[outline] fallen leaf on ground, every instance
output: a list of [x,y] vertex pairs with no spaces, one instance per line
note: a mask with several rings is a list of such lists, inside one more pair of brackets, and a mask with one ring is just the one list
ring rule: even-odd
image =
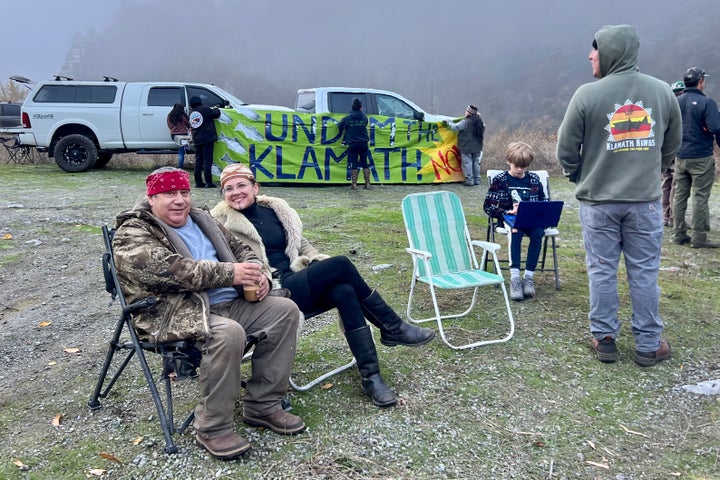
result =
[[16,465],[20,470],[24,471],[29,470],[29,467],[20,460],[18,459],[13,459],[12,461],[14,465]]
[[320,387],[323,390],[328,390],[333,387],[334,384],[329,382],[324,384]]
[[106,452],[101,452],[99,455],[103,458],[117,463],[122,464],[122,461],[118,459],[118,458],[111,454]]
[[3,235],[3,239],[6,240],[11,240],[13,238],[11,234],[7,233]]
[[54,366],[58,363],[55,361],[51,361],[46,365],[50,366]]
[[80,348],[76,347],[67,347],[62,350],[66,353],[75,354],[80,352]]
[[133,439],[132,444],[136,446],[140,444],[144,439],[142,436],[140,436]]
[[52,425],[57,427],[61,425],[62,419],[62,414],[58,414],[53,418],[52,423]]
[[88,475],[85,477],[90,478],[92,476],[101,476],[103,475],[108,471],[104,469],[100,469],[94,468],[89,470],[88,471]]
[[42,328],[42,327],[46,327],[52,324],[52,321],[42,321],[44,322],[40,322],[38,326]]

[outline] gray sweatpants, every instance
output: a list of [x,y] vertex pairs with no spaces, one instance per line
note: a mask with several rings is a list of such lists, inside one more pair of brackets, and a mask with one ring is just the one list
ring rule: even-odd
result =
[[216,436],[233,430],[235,404],[239,397],[241,389],[241,362],[246,342],[246,335],[261,338],[253,350],[251,375],[247,382],[243,407],[244,415],[263,416],[278,408],[287,391],[289,377],[295,356],[299,313],[297,306],[289,298],[268,296],[260,302],[250,303],[241,298],[234,301],[221,303],[211,307],[210,324],[212,337],[201,345],[202,355],[199,380],[200,398],[195,410],[194,426],[196,430],[210,436]]

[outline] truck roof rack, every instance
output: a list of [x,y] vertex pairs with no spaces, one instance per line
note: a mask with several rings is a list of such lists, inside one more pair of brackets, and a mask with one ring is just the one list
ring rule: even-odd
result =
[[75,79],[65,76],[59,75],[55,75],[54,81],[63,81],[61,80],[71,81]]
[[104,82],[118,82],[119,80],[117,78],[108,76],[103,76]]

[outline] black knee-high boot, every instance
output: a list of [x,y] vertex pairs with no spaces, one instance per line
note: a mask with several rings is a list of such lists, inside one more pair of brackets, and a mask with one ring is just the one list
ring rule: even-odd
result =
[[358,368],[362,378],[362,391],[371,398],[374,405],[381,407],[388,407],[397,403],[397,399],[394,393],[384,382],[380,374],[377,354],[375,346],[370,330],[369,326],[364,326],[345,333],[348,344],[357,362]]
[[433,329],[414,326],[404,322],[382,298],[378,292],[374,290],[366,299],[361,302],[362,309],[365,316],[370,322],[381,330],[381,343],[386,346],[394,346],[398,345],[409,346],[421,346],[431,341],[434,337],[435,333]]

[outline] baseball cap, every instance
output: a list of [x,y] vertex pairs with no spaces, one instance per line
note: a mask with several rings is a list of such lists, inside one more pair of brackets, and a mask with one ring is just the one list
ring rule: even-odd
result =
[[672,91],[674,92],[683,91],[685,88],[685,83],[682,81],[677,81],[672,84],[671,83]]
[[696,84],[703,78],[708,76],[705,71],[697,67],[692,67],[687,70],[684,76],[683,81],[687,84]]

